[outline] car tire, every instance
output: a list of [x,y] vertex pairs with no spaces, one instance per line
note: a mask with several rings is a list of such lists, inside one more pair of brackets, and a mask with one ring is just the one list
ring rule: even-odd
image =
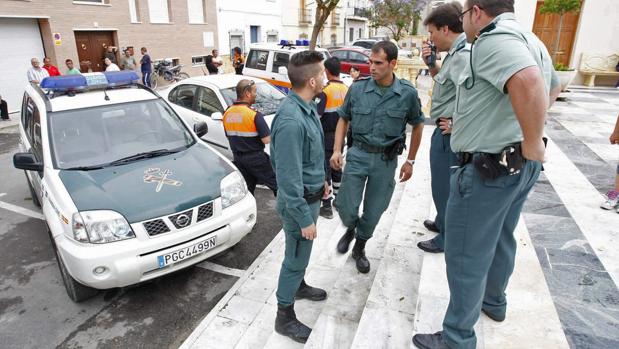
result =
[[33,204],[37,207],[40,208],[41,208],[41,203],[33,187],[27,174],[25,174],[28,185],[32,199]]
[[176,78],[177,82],[178,81],[190,78],[189,74],[184,72],[179,72]]
[[78,303],[89,299],[93,297],[98,294],[98,290],[81,284],[70,275],[62,259],[58,250],[54,239],[51,233],[48,228],[48,233],[51,240],[53,249],[55,254],[60,272],[67,294],[74,302]]

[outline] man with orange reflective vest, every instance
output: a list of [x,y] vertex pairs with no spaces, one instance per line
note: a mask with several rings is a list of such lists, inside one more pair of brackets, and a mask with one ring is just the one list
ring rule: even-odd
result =
[[257,184],[264,184],[277,196],[277,185],[275,175],[268,155],[264,151],[265,144],[270,143],[270,130],[261,113],[251,108],[255,102],[257,94],[257,89],[253,80],[242,79],[236,86],[237,101],[225,111],[223,118],[223,125],[233,153],[233,162],[238,168],[246,181],[249,191],[253,194]]
[[333,153],[336,127],[339,119],[338,109],[344,102],[348,87],[341,81],[340,76],[341,68],[339,59],[335,57],[331,57],[324,62],[326,76],[329,81],[319,96],[318,110],[324,134],[326,169],[326,180],[330,186],[330,191],[326,193],[322,200],[322,205],[320,209],[320,216],[330,219],[333,218],[332,205],[332,200],[337,194],[340,186],[342,175],[341,170],[336,170],[332,168],[328,162]]

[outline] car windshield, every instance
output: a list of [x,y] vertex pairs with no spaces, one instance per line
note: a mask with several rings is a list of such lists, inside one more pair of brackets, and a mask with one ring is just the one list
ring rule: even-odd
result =
[[[264,115],[274,114],[285,97],[285,95],[274,87],[267,83],[256,83],[257,93],[256,102],[253,107]],[[236,99],[236,87],[231,87],[233,88],[222,89],[221,92],[225,100],[227,105],[232,105]]]
[[190,132],[169,106],[159,99],[56,112],[52,113],[49,118],[50,140],[54,162],[58,169],[77,169],[108,166],[124,158],[124,163],[138,160],[147,156],[134,156],[147,154],[153,156],[178,151],[193,145],[195,141]]

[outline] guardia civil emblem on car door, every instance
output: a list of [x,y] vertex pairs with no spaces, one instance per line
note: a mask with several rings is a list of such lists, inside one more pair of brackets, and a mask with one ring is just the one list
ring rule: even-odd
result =
[[162,170],[159,168],[150,168],[145,171],[143,179],[145,183],[157,183],[156,192],[160,192],[164,185],[169,185],[178,187],[182,185],[182,182],[167,177],[173,174],[170,170],[166,169],[167,170]]

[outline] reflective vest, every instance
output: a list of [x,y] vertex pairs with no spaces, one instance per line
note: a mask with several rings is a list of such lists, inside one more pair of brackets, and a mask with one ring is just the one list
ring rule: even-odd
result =
[[343,103],[348,90],[348,88],[344,83],[338,82],[330,82],[323,90],[326,96],[326,100],[325,113],[330,113],[337,112],[337,110]]
[[229,137],[233,136],[242,137],[258,137],[258,132],[255,123],[255,117],[258,112],[250,108],[247,104],[241,103],[236,103],[229,107],[224,114],[223,119],[223,125],[227,136]]

